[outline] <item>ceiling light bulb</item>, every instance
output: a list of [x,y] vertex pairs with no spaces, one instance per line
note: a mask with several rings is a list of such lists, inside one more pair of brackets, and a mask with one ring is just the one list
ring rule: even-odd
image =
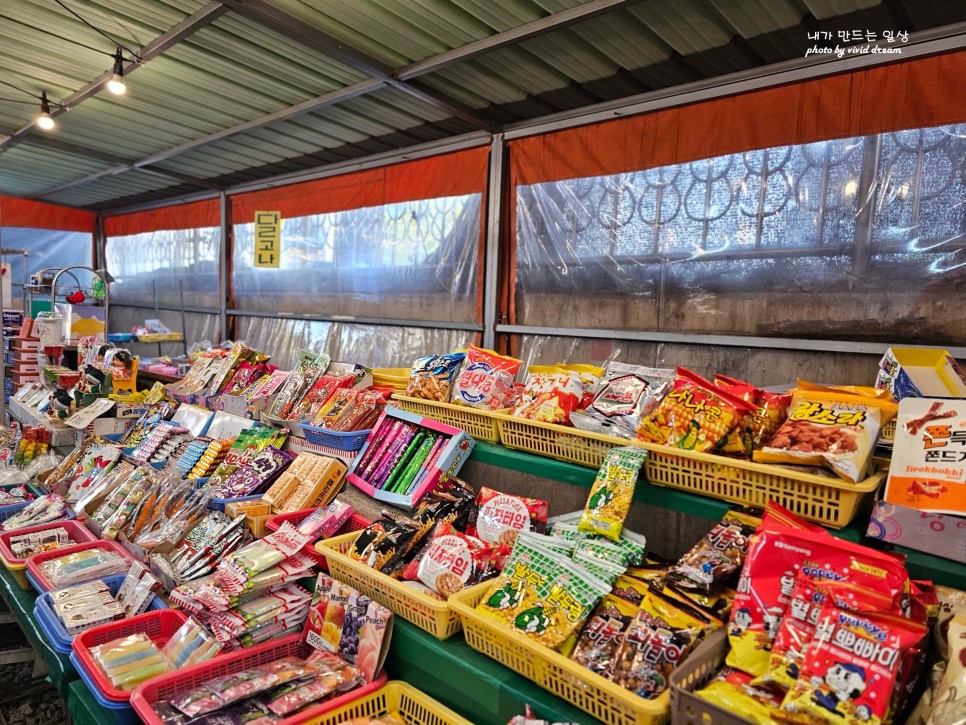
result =
[[110,92],[116,95],[123,95],[126,91],[126,85],[123,80],[123,73],[124,73],[122,52],[119,47],[115,53],[113,70],[111,78],[107,81],[107,87]]
[[43,91],[41,97],[41,112],[36,121],[39,127],[44,130],[52,130],[56,124],[50,114],[50,106],[45,91]]

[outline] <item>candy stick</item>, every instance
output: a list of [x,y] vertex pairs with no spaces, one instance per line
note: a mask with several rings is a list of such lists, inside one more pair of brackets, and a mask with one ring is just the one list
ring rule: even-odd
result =
[[412,481],[415,474],[425,461],[434,442],[433,438],[427,437],[402,474],[397,481],[393,493],[402,493],[407,490]]
[[426,438],[427,434],[425,430],[419,429],[415,436],[405,449],[391,464],[387,469],[386,476],[380,487],[384,490],[391,490],[400,473],[404,470]]
[[378,452],[373,456],[362,471],[362,477],[367,480],[376,471],[393,449],[393,446],[398,444],[399,438],[404,435],[408,430],[416,430],[406,423],[398,420],[388,428],[385,439],[380,444]]
[[402,421],[398,419],[392,419],[386,416],[378,429],[373,434],[372,438],[373,442],[368,449],[360,461],[357,470],[361,471],[368,466],[375,456],[383,451],[393,434],[398,431]]
[[417,429],[407,427],[403,431],[397,438],[393,445],[387,452],[373,474],[368,480],[374,486],[379,487],[390,474],[417,434]]
[[421,480],[426,473],[431,469],[436,460],[439,456],[441,449],[445,446],[446,440],[443,435],[438,435],[425,461],[415,475],[406,491],[407,494],[415,482]]

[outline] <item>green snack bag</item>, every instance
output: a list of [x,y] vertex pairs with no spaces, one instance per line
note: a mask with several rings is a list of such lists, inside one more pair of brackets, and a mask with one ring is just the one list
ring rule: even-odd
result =
[[631,447],[618,447],[608,452],[594,482],[583,513],[578,524],[578,530],[604,536],[616,542],[620,539],[620,534],[625,520],[629,512],[638,476],[647,454],[647,450]]

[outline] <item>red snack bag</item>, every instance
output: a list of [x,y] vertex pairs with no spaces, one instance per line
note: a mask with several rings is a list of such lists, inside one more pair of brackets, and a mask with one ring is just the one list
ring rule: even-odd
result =
[[739,422],[743,415],[754,413],[754,406],[686,369],[678,367],[672,389],[654,411],[643,419],[637,429],[637,436],[640,440],[689,450],[704,451],[712,450]]
[[558,366],[530,366],[525,389],[520,402],[512,413],[516,417],[550,423],[570,425],[570,414],[577,409],[583,397],[585,387],[579,372]]
[[530,530],[541,534],[545,532],[548,513],[548,502],[541,500],[501,493],[484,486],[480,491],[476,500],[476,508],[471,512],[465,533],[477,537],[487,543],[512,547],[516,540],[517,531]]
[[816,623],[815,636],[806,650],[800,676],[783,701],[782,709],[774,715],[777,719],[792,723],[850,725],[856,722],[881,725],[887,718],[901,663],[906,652],[918,646],[925,635],[925,625],[902,617],[888,614],[848,611],[827,600]]
[[489,568],[489,564],[495,550],[477,538],[460,533],[449,523],[441,523],[437,528],[434,536],[418,565],[418,580],[445,598],[481,581]]
[[469,345],[463,364],[455,382],[452,397],[452,402],[478,408],[493,410],[509,407],[513,394],[513,382],[522,364],[522,360],[498,354],[494,351]]
[[[750,410],[744,414],[732,430],[714,448],[715,452],[739,458],[750,458],[752,451],[752,445],[751,430],[754,418],[755,412]],[[715,376],[714,383],[734,396],[754,406],[762,391],[755,386],[740,380],[719,374]]]

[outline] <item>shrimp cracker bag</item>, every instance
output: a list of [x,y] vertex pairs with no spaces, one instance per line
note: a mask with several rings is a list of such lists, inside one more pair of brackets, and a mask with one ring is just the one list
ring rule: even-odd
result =
[[585,508],[578,525],[580,531],[602,535],[619,542],[624,522],[629,512],[638,476],[647,454],[646,450],[630,447],[619,447],[608,452],[593,484]]

